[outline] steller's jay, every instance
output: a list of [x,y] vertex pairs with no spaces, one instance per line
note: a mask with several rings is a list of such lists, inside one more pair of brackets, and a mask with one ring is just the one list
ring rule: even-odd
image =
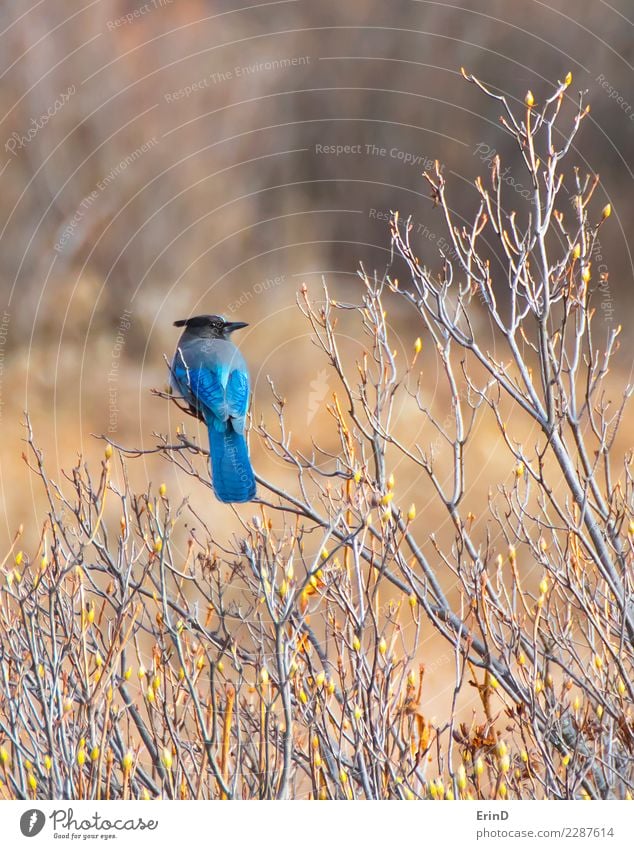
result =
[[255,496],[256,484],[244,435],[245,419],[249,401],[249,376],[245,360],[230,338],[232,332],[248,325],[243,322],[231,322],[218,315],[202,315],[173,322],[176,327],[184,327],[171,367],[171,382],[173,387],[190,405],[195,413],[204,420],[208,428],[212,481],[217,499],[226,503],[249,501]]

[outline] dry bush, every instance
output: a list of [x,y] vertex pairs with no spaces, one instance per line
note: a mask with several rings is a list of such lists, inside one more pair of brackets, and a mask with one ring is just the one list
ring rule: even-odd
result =
[[[593,212],[594,179],[574,173],[566,201],[561,167],[586,112],[580,101],[567,131],[562,126],[568,79],[539,107],[528,98],[517,117],[502,97],[503,127],[518,143],[532,195],[521,212],[505,212],[505,202],[516,200],[497,158],[486,181],[476,181],[478,204],[469,225],[453,221],[441,168],[427,178],[447,228],[448,249],[438,273],[422,268],[410,243],[411,227],[392,217],[393,246],[412,272],[407,284],[360,274],[358,303],[334,302],[326,289],[317,301],[303,287],[297,304],[337,385],[331,401],[332,444],[301,455],[285,427],[286,400],[271,386],[276,424],[253,423],[251,433],[295,476],[292,489],[259,478],[259,497],[228,546],[188,502],[173,503],[165,490],[131,493],[125,467],[144,452],[109,446],[98,477],[80,463],[60,485],[49,479],[29,426],[30,463],[46,490],[50,509],[38,549],[30,558],[12,548],[5,559],[1,614],[0,791],[4,797],[92,798],[625,798],[633,785],[632,660],[632,458],[615,456],[616,435],[631,388],[612,400],[603,387],[621,328],[600,339],[594,303],[601,290],[589,264],[599,228],[611,211]],[[512,483],[491,481],[490,498],[475,514],[469,503],[469,459],[478,422],[492,416],[513,468]],[[421,631],[431,627],[449,646],[455,671],[451,708],[439,723],[425,717]],[[182,426],[173,440],[160,435],[156,449],[191,486],[210,488],[205,451]],[[385,316],[388,304],[402,298],[416,310],[422,331],[408,363],[398,364]],[[420,476],[419,491],[445,511],[448,523],[431,529],[411,505],[400,503],[393,469]],[[431,408],[418,372],[422,346],[437,357],[452,400],[449,412]],[[404,397],[438,434],[429,447],[409,443],[394,423],[394,410]],[[344,361],[338,341],[338,320],[354,327],[366,353],[356,362]],[[459,708],[476,691],[479,707],[465,720]],[[109,528],[105,509],[121,513],[120,527]],[[482,328],[482,310],[493,328],[489,338]]]

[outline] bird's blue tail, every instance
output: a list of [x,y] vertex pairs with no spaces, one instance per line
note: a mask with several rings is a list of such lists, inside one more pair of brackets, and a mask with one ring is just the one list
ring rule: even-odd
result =
[[256,485],[254,474],[250,461],[244,435],[235,431],[230,423],[224,424],[224,430],[218,429],[218,422],[208,422],[211,467],[213,488],[218,499],[224,503],[245,502],[252,500],[255,495]]

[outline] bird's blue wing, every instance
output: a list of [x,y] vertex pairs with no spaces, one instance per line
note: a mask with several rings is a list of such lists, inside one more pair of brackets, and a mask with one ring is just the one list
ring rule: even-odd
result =
[[247,411],[249,399],[249,383],[248,374],[243,371],[235,368],[229,375],[226,388],[226,401],[229,415],[234,418],[243,418]]
[[215,369],[203,366],[186,368],[181,362],[174,367],[174,375],[180,386],[183,396],[194,401],[196,407],[203,413],[210,412],[221,421],[225,421],[227,417],[227,406],[225,398],[225,393],[220,374]]

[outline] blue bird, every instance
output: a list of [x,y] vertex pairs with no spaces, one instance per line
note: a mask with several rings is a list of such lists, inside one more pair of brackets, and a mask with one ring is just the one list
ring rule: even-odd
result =
[[208,429],[212,481],[215,494],[222,503],[249,502],[255,496],[256,484],[244,434],[250,389],[248,369],[242,354],[229,338],[234,331],[247,326],[245,322],[231,322],[218,315],[202,315],[173,322],[176,327],[184,327],[171,367],[171,382],[173,387],[189,404],[192,409],[205,423]]

